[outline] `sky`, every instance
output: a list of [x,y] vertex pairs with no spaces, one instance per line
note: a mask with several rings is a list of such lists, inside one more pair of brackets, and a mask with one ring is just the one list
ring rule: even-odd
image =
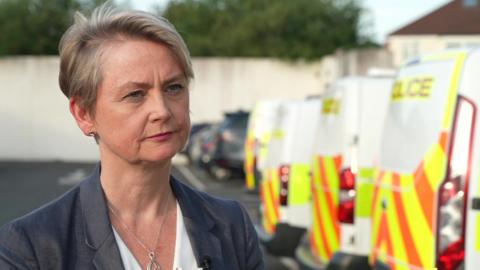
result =
[[[452,0],[358,0],[363,3],[362,5],[367,11],[364,18],[364,24],[369,26],[367,32],[371,33],[375,40],[381,44],[385,41],[387,35],[392,32],[413,21],[427,14]],[[130,0],[130,2],[134,8],[148,11],[153,4],[158,4],[164,7],[169,0]],[[117,2],[122,2],[122,0],[117,0]]]

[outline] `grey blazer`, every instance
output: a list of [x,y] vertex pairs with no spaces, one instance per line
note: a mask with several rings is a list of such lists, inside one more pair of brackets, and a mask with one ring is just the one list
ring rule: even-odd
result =
[[[86,270],[90,269],[115,270],[124,269],[120,255],[111,226],[103,192],[99,181],[100,171],[99,165],[91,175],[80,184],[56,200],[25,216],[0,227],[0,269],[77,269]],[[221,270],[250,270],[265,269],[262,253],[259,247],[257,236],[247,213],[237,202],[215,198],[191,188],[171,177],[170,184],[182,211],[185,224],[199,268]]]

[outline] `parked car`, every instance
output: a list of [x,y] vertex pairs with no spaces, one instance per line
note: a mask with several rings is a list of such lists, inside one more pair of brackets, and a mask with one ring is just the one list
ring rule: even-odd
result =
[[246,136],[249,113],[244,111],[236,111],[238,112],[225,113],[223,121],[219,124],[217,128],[212,129],[212,132],[209,137],[205,138],[202,151],[203,151],[201,163],[217,180],[226,180],[237,174],[243,175],[244,155],[245,155],[244,146]]
[[212,151],[210,148],[214,147],[213,142],[212,142],[218,128],[218,123],[214,123],[205,127],[190,135],[189,143],[186,149],[186,154],[189,160],[190,164],[194,165],[199,167],[206,168],[206,164],[210,162],[209,161],[208,153]]
[[187,156],[188,159],[191,164],[192,162],[192,154],[196,149],[194,150],[192,149],[194,141],[199,139],[200,138],[196,138],[196,135],[212,126],[212,123],[208,123],[205,122],[201,123],[192,124],[189,137],[187,144],[181,153]]

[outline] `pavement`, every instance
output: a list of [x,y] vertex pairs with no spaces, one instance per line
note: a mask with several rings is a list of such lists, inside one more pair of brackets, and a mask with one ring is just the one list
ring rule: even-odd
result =
[[77,163],[55,162],[0,162],[0,225],[15,218],[22,216],[44,204],[52,200],[69,190],[87,176],[91,171],[96,163]]

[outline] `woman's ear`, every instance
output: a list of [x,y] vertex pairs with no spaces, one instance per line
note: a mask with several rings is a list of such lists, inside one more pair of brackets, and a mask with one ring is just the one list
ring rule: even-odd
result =
[[69,100],[69,108],[72,115],[76,121],[79,127],[85,135],[89,136],[93,133],[94,134],[96,133],[95,129],[94,120],[90,113],[81,103],[78,98],[72,96]]

